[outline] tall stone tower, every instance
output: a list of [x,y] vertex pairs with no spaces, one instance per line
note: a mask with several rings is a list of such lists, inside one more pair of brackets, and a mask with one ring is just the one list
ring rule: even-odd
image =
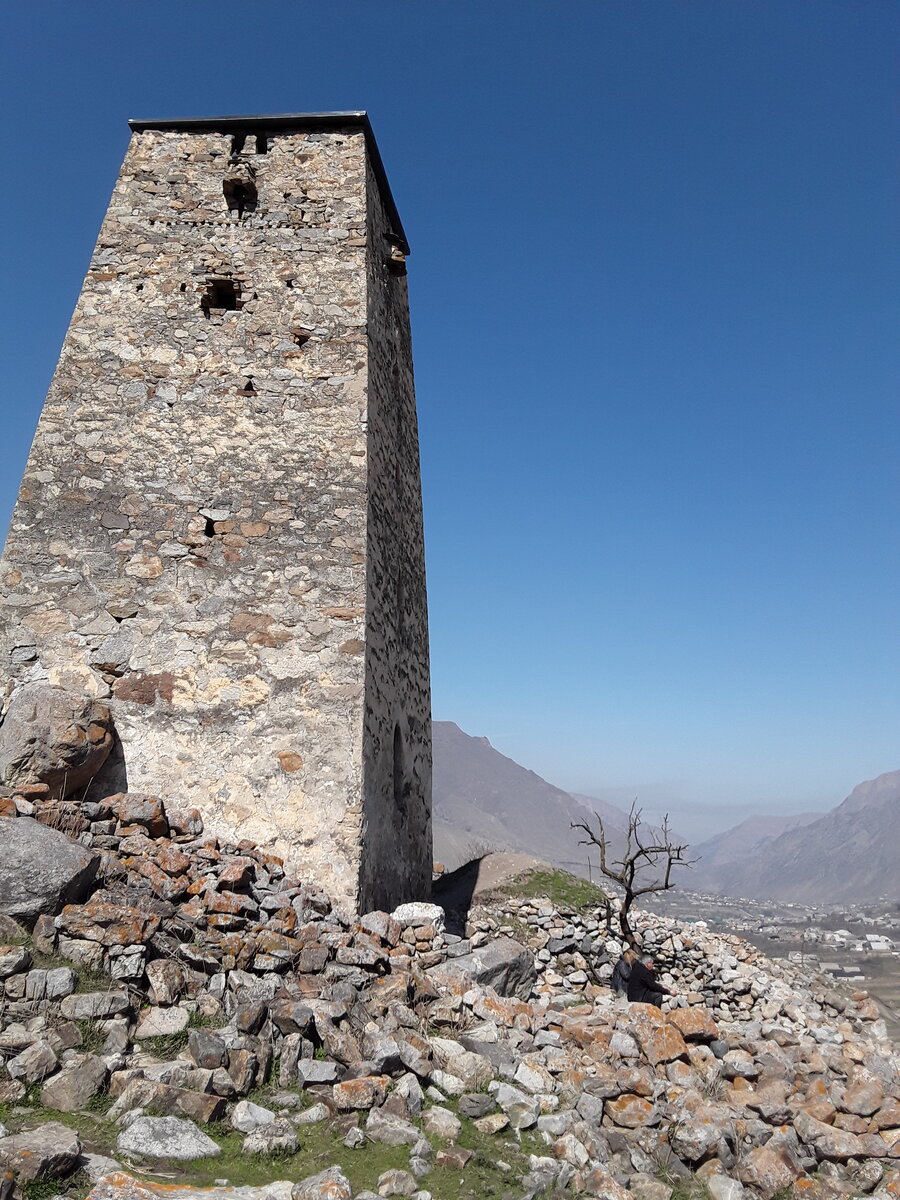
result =
[[97,786],[148,792],[200,809],[210,831],[267,844],[344,902],[364,910],[427,895],[431,870],[430,705],[421,497],[405,264],[408,248],[365,112],[130,122],[133,133],[35,436],[0,569],[1,651],[9,695],[21,683],[40,679],[85,696],[109,698],[120,742],[115,778]]

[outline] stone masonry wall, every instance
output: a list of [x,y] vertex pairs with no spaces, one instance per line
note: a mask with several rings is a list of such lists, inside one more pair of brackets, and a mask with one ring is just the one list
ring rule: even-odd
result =
[[367,174],[370,255],[368,272],[370,352],[368,368],[370,479],[367,572],[367,670],[364,751],[366,784],[364,797],[362,890],[368,908],[386,908],[395,895],[424,896],[429,893],[432,865],[431,790],[431,724],[421,487],[406,273],[380,201],[377,184],[370,167]]
[[[389,884],[378,886],[378,863],[365,867],[365,890],[398,902],[418,886],[432,850],[413,842],[431,828],[420,812],[402,846],[391,841],[394,788],[385,782],[385,746],[402,710],[409,774],[422,801],[427,800],[427,733],[420,728],[428,686],[418,469],[404,282],[388,276],[375,229],[385,221],[372,190],[362,129],[232,139],[229,133],[144,131],[133,136],[48,395],[13,518],[0,576],[1,652],[8,667],[7,695],[18,682],[42,678],[78,693],[109,698],[121,744],[107,789],[158,792],[200,809],[212,831],[269,845],[349,904],[358,901],[363,845],[393,861]],[[411,635],[405,647],[384,631],[396,628],[397,593],[380,579],[399,554],[402,543],[410,581],[402,601]],[[396,351],[405,421],[390,425],[391,357]],[[406,525],[379,498],[401,489]],[[391,303],[372,298],[380,286],[396,288]],[[376,211],[367,255],[367,199]],[[370,343],[375,387],[367,394]],[[390,448],[399,431],[404,452]]]

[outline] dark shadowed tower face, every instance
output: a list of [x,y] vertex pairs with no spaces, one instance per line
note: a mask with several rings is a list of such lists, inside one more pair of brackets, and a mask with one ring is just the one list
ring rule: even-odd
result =
[[308,877],[359,909],[386,907],[428,893],[431,863],[429,677],[419,461],[405,269],[406,242],[366,116],[355,113],[132,124],[134,132],[60,358],[28,462],[2,563],[2,645],[11,688],[43,679],[82,695],[109,698],[121,741],[128,787],[200,809],[213,832],[271,845]]

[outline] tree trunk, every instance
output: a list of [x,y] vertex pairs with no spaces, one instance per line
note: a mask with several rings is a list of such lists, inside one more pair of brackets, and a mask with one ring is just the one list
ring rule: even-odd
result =
[[638,949],[635,935],[632,929],[628,917],[628,913],[635,897],[627,889],[622,900],[619,915],[620,924],[623,936],[629,947],[634,950]]

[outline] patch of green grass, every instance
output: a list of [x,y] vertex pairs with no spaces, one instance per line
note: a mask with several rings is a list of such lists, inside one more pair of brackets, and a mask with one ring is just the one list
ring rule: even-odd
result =
[[86,1111],[101,1115],[105,1115],[114,1102],[113,1098],[108,1091],[102,1091],[97,1093],[87,1102]]
[[56,969],[62,967],[71,967],[75,969],[74,964],[57,952],[51,953],[46,953],[38,951],[32,947],[33,967],[47,970]]
[[[346,1173],[355,1193],[364,1189],[377,1190],[378,1177],[389,1169],[409,1169],[410,1146],[391,1147],[374,1141],[352,1151],[343,1146],[341,1131],[331,1122],[326,1121],[298,1129],[300,1147],[297,1153],[275,1157],[243,1154],[243,1137],[223,1124],[207,1125],[206,1131],[222,1148],[222,1155],[185,1164],[166,1163],[157,1173],[147,1163],[147,1172],[154,1177],[194,1186],[210,1186],[216,1178],[227,1178],[232,1186],[261,1186],[277,1179],[301,1180],[336,1164]],[[496,1136],[480,1133],[468,1119],[462,1118],[462,1129],[457,1143],[475,1154],[464,1170],[436,1164],[420,1185],[442,1200],[488,1200],[514,1192],[520,1177],[528,1170],[528,1154],[546,1154],[544,1143],[533,1133],[522,1133],[519,1139],[508,1130]],[[438,1137],[428,1135],[436,1154],[445,1146]],[[508,1174],[501,1171],[495,1163],[501,1158],[513,1168]],[[365,1113],[360,1113],[360,1124],[364,1127]]]
[[75,963],[68,963],[76,972],[78,979],[75,993],[101,992],[106,991],[121,985],[109,975],[104,972]]
[[695,1176],[683,1177],[663,1169],[657,1173],[657,1178],[672,1189],[671,1200],[708,1200],[708,1194],[705,1188]]
[[[87,1152],[112,1153],[120,1129],[105,1117],[105,1109],[100,1102],[95,1108],[93,1100],[84,1111],[64,1113],[40,1104],[40,1085],[35,1085],[21,1103],[0,1105],[0,1122],[12,1133],[18,1133],[50,1121],[59,1122],[75,1130],[79,1134]],[[111,1104],[112,1098],[104,1094],[96,1100]]]
[[259,1081],[248,1093],[239,1098],[273,1110],[272,1095],[277,1092],[291,1091],[296,1093],[294,1088],[280,1088],[274,1081],[266,1082]]
[[179,1032],[141,1039],[140,1047],[162,1061],[176,1059],[188,1044],[188,1030],[183,1030]]
[[[518,1180],[528,1169],[528,1154],[547,1155],[548,1149],[541,1139],[531,1132],[522,1132],[518,1138],[508,1128],[497,1135],[485,1134],[478,1131],[469,1119],[461,1117],[462,1129],[456,1144],[475,1153],[463,1171],[450,1167],[437,1165],[421,1184],[442,1200],[479,1200],[517,1193]],[[496,1165],[498,1158],[513,1167],[509,1173],[502,1172]],[[442,1147],[436,1138],[430,1137],[436,1151]]]
[[376,1187],[378,1178],[384,1171],[395,1168],[408,1169],[409,1147],[393,1147],[373,1142],[357,1150],[348,1150],[343,1144],[337,1130],[327,1122],[299,1129],[300,1148],[297,1153],[275,1157],[242,1153],[243,1135],[232,1132],[206,1130],[222,1146],[222,1155],[212,1158],[195,1160],[179,1172],[179,1182],[200,1186],[211,1186],[216,1178],[227,1178],[232,1186],[262,1186],[277,1179],[299,1180],[337,1164],[345,1171],[355,1191]]
[[[222,1147],[222,1155],[185,1164],[148,1160],[134,1165],[135,1174],[172,1183],[210,1186],[217,1178],[227,1178],[233,1186],[260,1186],[278,1179],[300,1180],[336,1164],[347,1174],[355,1193],[367,1188],[376,1191],[379,1175],[393,1168],[408,1170],[410,1146],[390,1147],[374,1141],[352,1151],[343,1146],[343,1131],[331,1120],[299,1128],[299,1152],[279,1156],[249,1155],[243,1152],[244,1137],[222,1122],[211,1124],[204,1129]],[[520,1178],[528,1170],[528,1154],[546,1154],[542,1140],[532,1131],[516,1135],[507,1129],[496,1136],[480,1133],[469,1118],[461,1117],[462,1129],[457,1143],[475,1154],[464,1170],[436,1165],[420,1185],[442,1200],[493,1200],[515,1192]],[[109,1096],[101,1096],[88,1106],[88,1111],[61,1114],[35,1103],[29,1108],[12,1105],[0,1107],[0,1119],[14,1132],[54,1119],[76,1129],[88,1151],[114,1155],[118,1127],[103,1117]],[[25,1194],[22,1200],[48,1200],[52,1194],[64,1193],[68,1200],[84,1200],[87,1188],[82,1189],[80,1176],[66,1181],[54,1181],[50,1191],[39,1188]],[[255,1102],[265,1103],[272,1088],[259,1087],[250,1095]],[[437,1154],[445,1144],[432,1134],[427,1137]],[[508,1174],[497,1167],[498,1158],[513,1168]],[[696,1200],[696,1194],[679,1196],[673,1200]],[[360,1125],[364,1126],[366,1114],[360,1113]]]
[[63,1195],[69,1200],[84,1200],[92,1188],[90,1180],[86,1173],[81,1170],[65,1179],[51,1178],[39,1178],[30,1180],[21,1185],[21,1192],[24,1200],[46,1200],[55,1195]]
[[81,1037],[80,1051],[87,1053],[100,1053],[105,1043],[107,1033],[96,1019],[85,1018],[76,1021]]
[[547,898],[555,907],[566,907],[579,911],[598,907],[605,902],[606,896],[602,889],[591,883],[559,869],[543,870],[538,869],[525,872],[502,886],[499,890],[509,895],[527,899]]
[[201,1013],[198,1009],[194,1009],[189,1013],[188,1029],[217,1029],[227,1022],[224,1014],[214,1016]]

